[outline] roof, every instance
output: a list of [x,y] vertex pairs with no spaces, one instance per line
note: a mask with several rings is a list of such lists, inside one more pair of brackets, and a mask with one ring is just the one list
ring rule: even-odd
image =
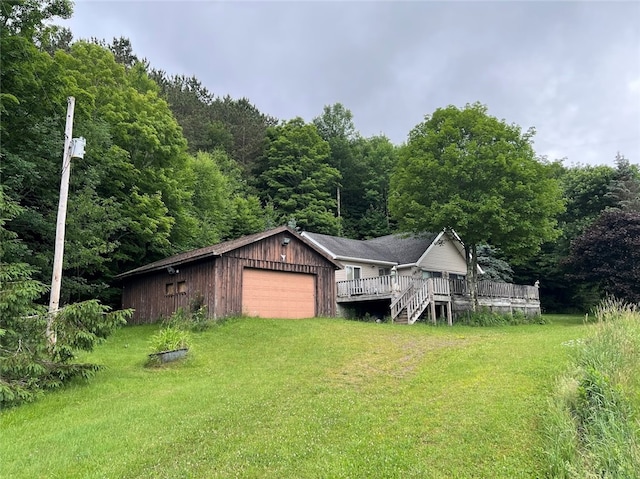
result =
[[221,256],[226,253],[270,237],[283,232],[286,232],[294,236],[326,259],[338,269],[342,268],[331,256],[311,241],[301,235],[293,229],[287,226],[280,226],[280,227],[217,244],[185,252],[142,266],[115,276],[115,279],[122,279],[140,274],[146,273],[180,265],[209,257]]
[[322,247],[335,258],[356,258],[368,261],[393,262],[399,264],[413,264],[418,262],[421,257],[440,233],[426,233],[419,235],[406,236],[397,234],[385,236],[368,240],[357,240],[315,233],[304,232],[303,234]]

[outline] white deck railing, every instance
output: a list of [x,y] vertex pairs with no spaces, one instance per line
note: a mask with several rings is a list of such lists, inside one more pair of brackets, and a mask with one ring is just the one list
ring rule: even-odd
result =
[[[539,300],[539,289],[535,286],[489,281],[478,281],[478,297],[507,298],[535,300]],[[453,294],[464,295],[469,295],[466,280],[451,280],[451,290]]]
[[[399,275],[395,277],[391,275],[377,277],[337,281],[337,297],[341,298],[366,295],[389,295],[394,292],[405,292],[410,285],[421,284],[422,280],[409,276]],[[539,300],[539,289],[534,286],[488,281],[479,281],[478,286],[478,297],[513,298]],[[448,296],[452,294],[463,295],[468,295],[466,280],[448,280],[444,278],[433,278],[433,295]]]
[[413,282],[414,278],[410,276],[396,276],[396,281],[393,280],[394,276],[388,275],[378,277],[339,281],[337,283],[337,297],[345,297],[365,295],[386,295],[391,294],[394,290],[399,292],[403,290]]

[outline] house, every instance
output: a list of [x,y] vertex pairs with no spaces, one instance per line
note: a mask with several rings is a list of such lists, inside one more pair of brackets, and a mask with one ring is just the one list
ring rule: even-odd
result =
[[[356,315],[371,314],[379,317],[390,316],[394,322],[411,324],[426,315],[433,321],[438,317],[446,317],[450,325],[454,315],[471,309],[472,305],[466,282],[467,267],[464,246],[457,234],[451,230],[444,230],[438,233],[406,236],[393,235],[367,240],[356,240],[314,233],[303,232],[302,236],[309,239],[343,267],[336,275],[336,290],[337,310],[340,315]],[[520,310],[528,314],[540,314],[538,291],[536,287],[484,281],[479,284],[479,303],[494,310],[508,312]],[[477,271],[482,274],[480,266]]]
[[285,225],[271,230],[176,255],[120,274],[115,278],[122,284],[122,307],[136,309],[130,322],[135,324],[153,322],[169,316],[179,308],[188,308],[195,304],[206,306],[210,317],[224,317],[238,315],[285,318],[302,318],[320,316],[335,316],[336,306],[335,272],[340,266],[329,254],[315,243]]
[[453,231],[442,231],[436,234],[428,233],[420,235],[403,236],[397,234],[366,240],[356,240],[314,233],[303,232],[302,236],[309,239],[342,265],[344,269],[336,273],[336,281],[360,279],[390,275],[393,268],[399,276],[405,275],[428,278],[465,279],[467,268],[463,243]]

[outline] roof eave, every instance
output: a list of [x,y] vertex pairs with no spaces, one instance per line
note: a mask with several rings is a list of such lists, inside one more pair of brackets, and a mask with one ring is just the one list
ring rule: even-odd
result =
[[381,260],[377,260],[364,258],[353,257],[341,256],[336,256],[335,258],[340,261],[349,261],[374,264],[385,266],[396,266],[398,262],[393,262]]
[[210,257],[219,257],[223,255],[218,252],[208,252],[208,253],[199,255],[184,259],[178,260],[161,265],[149,268],[143,266],[115,276],[114,279],[119,280],[125,279],[129,277],[164,270],[168,268],[182,265]]

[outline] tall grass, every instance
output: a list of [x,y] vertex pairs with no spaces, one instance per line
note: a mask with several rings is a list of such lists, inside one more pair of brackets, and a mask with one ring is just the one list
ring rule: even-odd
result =
[[540,315],[528,315],[520,311],[514,311],[510,313],[499,312],[493,311],[486,307],[483,307],[474,312],[469,312],[460,316],[456,321],[457,325],[488,327],[513,325],[536,324],[547,324],[550,320]]
[[564,344],[573,349],[572,365],[569,371],[560,378],[554,397],[550,400],[546,424],[546,451],[549,462],[548,476],[555,478],[638,478],[640,474],[640,421],[638,415],[640,411],[640,313],[636,307],[610,298],[602,302],[594,311],[596,322],[589,338],[583,341],[571,341]]

